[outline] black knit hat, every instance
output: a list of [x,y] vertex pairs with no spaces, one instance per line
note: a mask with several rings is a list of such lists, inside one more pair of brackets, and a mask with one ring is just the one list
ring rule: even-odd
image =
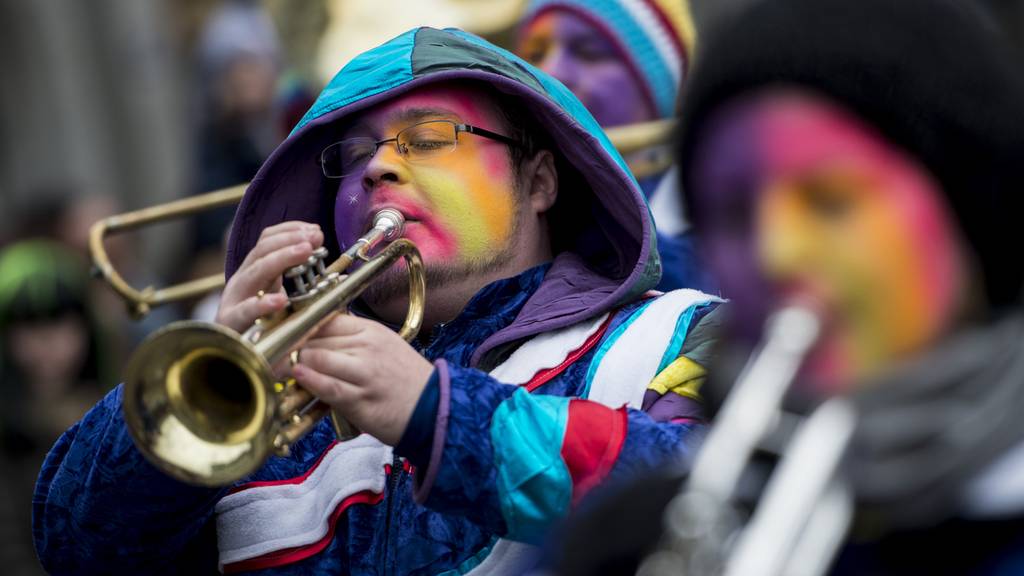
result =
[[1024,275],[1024,131],[1024,63],[1014,63],[998,32],[970,3],[959,0],[762,0],[722,25],[704,46],[685,93],[679,154],[688,206],[697,234],[701,234],[701,195],[695,186],[691,167],[696,139],[712,112],[735,97],[771,86],[797,87],[818,93],[850,110],[919,160],[939,182],[979,264],[989,304],[997,309],[1018,304]]

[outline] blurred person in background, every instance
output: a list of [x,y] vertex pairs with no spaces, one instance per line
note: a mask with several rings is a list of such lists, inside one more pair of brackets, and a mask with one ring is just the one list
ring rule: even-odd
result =
[[[199,78],[201,123],[197,141],[198,159],[196,193],[208,192],[248,182],[273,150],[288,134],[317,96],[295,70],[289,70],[280,36],[268,7],[260,0],[224,0],[215,7],[203,25],[196,50]],[[199,214],[194,221],[195,231],[186,274],[188,280],[223,272],[224,242],[236,207],[224,207]],[[194,303],[187,315],[199,319],[211,319],[220,295],[213,293]],[[301,15],[283,13],[296,7],[279,7],[279,17],[302,21]]]
[[[33,237],[50,239],[65,246],[69,250],[85,261],[89,259],[89,229],[96,221],[121,211],[120,203],[111,195],[91,192],[78,185],[66,183],[34,187],[25,195],[26,199],[18,208],[19,217],[14,237],[21,239]],[[125,251],[130,250],[123,237],[110,240],[112,254],[121,259],[126,259]]]
[[31,493],[43,456],[64,429],[80,418],[111,384],[110,364],[101,330],[93,318],[85,264],[76,254],[60,245],[48,240],[29,240],[10,245],[0,253],[0,396],[3,400],[0,404],[0,487],[5,497],[0,498],[0,560],[7,574],[41,574],[31,543]]
[[[252,179],[263,162],[284,137],[277,89],[283,65],[282,52],[277,31],[261,0],[225,0],[216,7],[203,26],[196,48],[200,95],[200,125],[197,141],[198,159],[196,193],[207,192],[247,182]],[[208,251],[218,255],[223,236],[235,212],[233,206],[203,213],[198,217],[193,253]]]
[[[674,117],[680,92],[688,75],[696,41],[696,31],[687,0],[531,0],[518,25],[516,53],[564,83],[604,128],[618,127]],[[649,200],[658,231],[658,248],[664,262],[664,273],[658,289],[693,288],[711,291],[714,287],[691,236],[675,188],[678,179],[671,167],[672,151],[668,142],[661,142],[625,157]]]
[[[711,37],[687,94],[680,164],[695,232],[704,242],[718,281],[733,296],[725,358],[745,358],[762,335],[768,313],[790,304],[810,304],[823,326],[785,403],[791,411],[808,413],[827,397],[848,399],[858,421],[840,473],[851,487],[855,503],[853,523],[832,570],[836,574],[1020,574],[1024,569],[1024,341],[1020,216],[1024,211],[1024,87],[997,29],[971,4],[946,0],[770,0],[753,5]],[[588,562],[589,549],[607,548],[602,562],[632,574],[642,553],[658,541],[663,523],[635,516],[609,535],[597,531],[626,502],[647,499],[647,513],[660,509],[678,491],[680,477],[650,481],[598,505],[569,529],[560,574],[595,573],[603,564]],[[726,382],[714,376],[705,391],[710,396]],[[741,361],[711,374],[738,373]]]
[[[124,211],[123,206],[114,196],[85,189],[81,186],[66,183],[39,187],[27,196],[32,199],[19,210],[21,216],[16,238],[45,238],[53,241],[71,252],[83,263],[90,263],[89,233],[92,226],[99,221]],[[181,316],[174,306],[157,307],[141,320],[133,319],[120,296],[105,283],[96,282],[86,285],[93,318],[107,335],[108,352],[114,365],[119,365],[127,356],[149,333]],[[128,234],[111,235],[104,240],[104,247],[111,261],[130,284],[141,287],[161,284],[151,268],[142,265],[142,250],[139,237]]]
[[283,64],[279,77],[276,101],[277,108],[279,140],[283,140],[299,122],[316,99],[326,80],[317,73],[321,63],[321,52],[325,34],[332,20],[345,19],[345,11],[338,15],[330,7],[332,0],[306,0],[299,5],[291,0],[263,0],[279,34]]

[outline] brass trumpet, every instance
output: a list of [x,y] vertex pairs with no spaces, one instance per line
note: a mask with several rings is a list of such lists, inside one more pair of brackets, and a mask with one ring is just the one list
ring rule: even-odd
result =
[[[374,216],[373,228],[329,266],[324,267],[325,248],[314,254],[306,265],[287,271],[300,287],[280,314],[259,320],[242,334],[220,325],[194,321],[175,322],[148,336],[129,361],[124,382],[124,415],[137,447],[157,467],[181,481],[208,486],[225,485],[251,474],[273,453],[287,455],[290,445],[313,428],[331,409],[292,381],[280,382],[272,368],[318,328],[359,296],[366,287],[402,257],[406,261],[409,281],[410,306],[399,335],[410,341],[422,324],[425,295],[423,263],[417,247],[401,237],[405,219],[397,210],[383,209]],[[95,246],[108,232],[197,211],[198,196],[185,204],[175,203],[121,216],[94,225],[92,235]],[[202,282],[166,291],[134,290],[121,280],[111,282],[141,312],[156,304],[209,290]],[[352,426],[333,413],[336,432],[343,438],[356,434]],[[218,205],[236,192],[229,190],[206,196],[210,205]],[[113,271],[101,250],[96,268],[105,274]],[[389,244],[372,257],[370,251],[386,240]],[[348,274],[347,270],[358,260],[363,264]]]
[[620,154],[627,155],[654,146],[662,146],[670,143],[676,126],[676,121],[672,119],[657,120],[606,128],[605,133]]

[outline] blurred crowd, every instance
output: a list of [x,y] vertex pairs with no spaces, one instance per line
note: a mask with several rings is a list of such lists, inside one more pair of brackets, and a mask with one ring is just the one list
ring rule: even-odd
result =
[[[0,563],[5,574],[39,574],[30,532],[32,490],[42,459],[56,438],[117,383],[129,353],[148,333],[172,320],[186,318],[213,319],[218,296],[157,310],[141,321],[131,320],[122,301],[90,275],[89,226],[102,218],[145,205],[118,193],[76,181],[50,182],[41,176],[5,201],[14,216],[0,238],[0,493]],[[335,1],[319,0],[296,2],[248,0],[203,0],[164,10],[153,26],[165,26],[179,71],[187,161],[181,163],[180,185],[171,197],[184,197],[248,182],[307,110],[328,78],[317,78],[313,62],[320,39],[328,38],[329,21],[345,17]],[[548,9],[549,2],[519,2],[521,22],[491,31],[490,37],[566,83],[606,128],[678,115],[677,81],[652,65],[639,72],[614,61],[621,39],[603,32],[598,4],[572,1],[586,17],[568,17]],[[122,275],[137,287],[165,284],[223,272],[226,235],[235,209],[222,208],[189,221],[174,237],[133,235],[108,239],[106,247]],[[694,287],[713,293],[719,286],[703,263],[683,207],[675,203],[678,174],[667,165],[675,152],[667,146],[626,157],[632,169],[645,175],[639,179],[657,220],[666,273],[661,288]],[[686,69],[700,37],[736,8],[756,1],[692,1],[697,26],[651,52],[665,57],[664,70]],[[1018,49],[1019,70],[1024,74],[1024,1],[987,0],[993,34],[1005,34]],[[728,277],[728,269],[718,276],[736,288],[725,297],[737,296],[755,284]],[[178,245],[163,252],[153,242]],[[671,0],[656,0],[671,14]],[[167,255],[154,267],[153,254]],[[627,80],[639,74],[647,84]]]
[[[120,371],[132,349],[151,331],[171,321],[192,316],[212,317],[212,312],[192,302],[157,310],[139,322],[131,319],[124,304],[108,286],[92,277],[88,240],[90,226],[101,219],[153,202],[150,195],[126,202],[123,194],[72,178],[60,179],[57,170],[39,175],[28,188],[3,193],[15,214],[0,237],[0,394],[0,492],[0,561],[6,574],[41,574],[31,541],[31,493],[44,455],[59,435],[120,380]],[[177,7],[165,6],[170,22],[149,22],[171,38],[184,81],[180,99],[187,103],[188,173],[176,195],[182,197],[247,182],[309,106],[319,86],[300,70],[309,63],[289,64],[289,47],[282,38],[300,18],[257,0],[187,2]],[[138,288],[223,272],[223,243],[234,209],[204,214],[177,231],[176,250],[152,250],[153,238],[140,235],[112,236],[104,243],[111,259],[125,279]],[[322,26],[325,2],[306,2],[304,19],[315,27]],[[146,266],[153,253],[173,260],[174,266]],[[50,48],[42,44],[33,48],[44,53]],[[3,180],[9,184],[14,180],[9,173]]]

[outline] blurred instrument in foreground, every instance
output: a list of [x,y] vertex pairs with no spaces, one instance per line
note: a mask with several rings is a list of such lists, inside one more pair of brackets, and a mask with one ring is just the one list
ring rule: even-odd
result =
[[[820,322],[815,313],[798,306],[780,310],[769,319],[767,334],[726,399],[698,455],[685,487],[669,504],[664,513],[664,535],[657,549],[643,561],[637,575],[709,574],[773,576],[780,575],[816,576],[826,572],[845,536],[853,516],[853,493],[838,473],[842,458],[851,440],[857,420],[848,401],[838,397],[826,401],[806,417],[784,411],[781,404],[802,363],[818,338]],[[741,495],[756,453],[768,453],[779,459],[749,517],[742,511],[746,504]]]

